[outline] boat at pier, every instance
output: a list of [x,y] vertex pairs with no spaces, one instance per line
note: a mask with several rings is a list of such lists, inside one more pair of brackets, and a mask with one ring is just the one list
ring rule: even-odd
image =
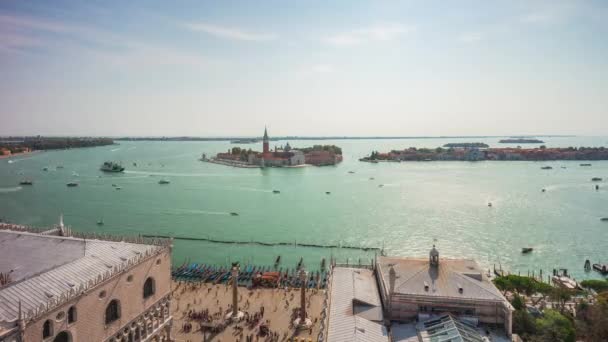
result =
[[122,172],[126,169],[123,166],[117,163],[113,162],[105,161],[100,168],[101,171],[106,172],[112,172],[117,173]]
[[593,269],[598,272],[604,275],[608,274],[608,264],[602,264],[597,263],[593,264]]

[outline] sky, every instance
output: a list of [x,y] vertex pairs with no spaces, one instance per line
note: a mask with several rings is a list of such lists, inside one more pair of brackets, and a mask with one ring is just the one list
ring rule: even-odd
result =
[[52,1],[0,0],[0,135],[195,136],[260,136],[266,124],[271,135],[328,136],[403,136],[551,134],[606,135],[608,124],[608,1],[523,0],[399,1],[393,0],[193,1]]

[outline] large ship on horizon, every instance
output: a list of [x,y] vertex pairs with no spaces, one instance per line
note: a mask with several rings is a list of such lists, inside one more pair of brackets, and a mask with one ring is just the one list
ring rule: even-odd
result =
[[113,162],[105,161],[100,168],[101,171],[108,172],[122,172],[126,169],[123,166],[117,163]]

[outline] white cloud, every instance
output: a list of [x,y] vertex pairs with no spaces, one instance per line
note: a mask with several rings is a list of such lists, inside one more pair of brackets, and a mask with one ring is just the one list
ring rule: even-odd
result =
[[480,33],[471,32],[469,33],[464,33],[458,36],[457,40],[463,43],[468,43],[470,44],[478,42],[482,40],[484,36]]
[[318,64],[320,65],[316,65],[312,66],[311,70],[314,72],[319,73],[330,73],[334,71],[334,67],[332,65],[322,64]]
[[246,31],[239,28],[227,27],[220,26],[203,23],[189,23],[181,25],[193,31],[205,32],[206,33],[221,38],[246,41],[270,41],[278,39],[278,35],[273,33],[264,33]]
[[380,41],[390,41],[396,39],[405,34],[412,32],[413,28],[404,26],[400,24],[386,24],[382,25],[379,25],[333,34],[323,38],[322,40],[326,43],[331,45],[342,46],[359,45],[367,42]]

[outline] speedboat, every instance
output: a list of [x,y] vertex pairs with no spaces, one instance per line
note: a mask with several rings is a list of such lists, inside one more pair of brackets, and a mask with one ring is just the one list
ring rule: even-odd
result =
[[69,187],[77,187],[79,184],[75,182],[72,182],[65,184]]
[[162,179],[157,183],[162,184],[168,184],[171,183],[167,180]]
[[533,251],[533,248],[529,247],[524,247],[526,248],[522,248],[522,253],[525,254],[529,253]]

